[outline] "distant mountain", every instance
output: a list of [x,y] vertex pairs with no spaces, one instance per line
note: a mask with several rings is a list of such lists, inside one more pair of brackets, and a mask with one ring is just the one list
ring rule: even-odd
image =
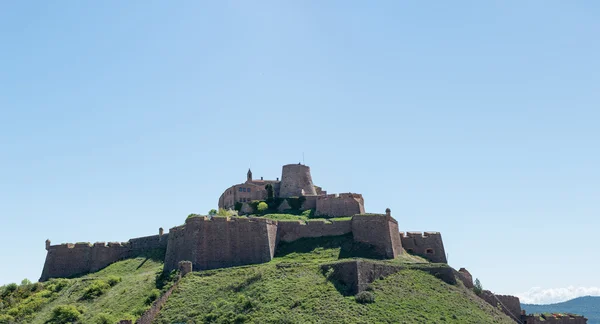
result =
[[588,318],[588,324],[600,324],[600,297],[596,296],[586,296],[584,297],[580,297],[567,301],[559,303],[545,305],[521,304],[521,308],[526,310],[527,314],[534,313],[570,313],[582,315]]

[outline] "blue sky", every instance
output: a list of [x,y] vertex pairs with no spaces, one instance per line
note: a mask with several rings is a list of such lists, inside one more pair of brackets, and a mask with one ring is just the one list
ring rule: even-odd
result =
[[[598,245],[600,180],[599,125],[600,79],[600,5],[593,1],[457,1],[440,3],[339,1],[254,2],[140,1],[64,2],[18,1],[0,3],[0,247],[0,283],[39,278],[45,257],[44,240],[49,237],[53,243],[85,241],[122,241],[181,224],[190,212],[204,213],[215,206],[223,189],[243,181],[249,164],[257,177],[278,178],[283,164],[300,162],[303,152],[315,182],[330,192],[358,192],[364,195],[368,212],[383,212],[388,206],[403,230],[441,231],[452,267],[465,267],[490,290],[530,298],[526,291],[561,291],[571,286],[578,291],[600,292]],[[568,296],[550,294],[552,298],[534,301],[555,301]]]

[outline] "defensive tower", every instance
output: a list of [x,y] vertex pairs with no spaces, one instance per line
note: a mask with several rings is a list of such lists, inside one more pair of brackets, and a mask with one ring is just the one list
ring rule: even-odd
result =
[[284,165],[282,169],[282,175],[279,196],[283,198],[316,195],[316,191],[312,179],[309,166],[298,164],[292,164]]

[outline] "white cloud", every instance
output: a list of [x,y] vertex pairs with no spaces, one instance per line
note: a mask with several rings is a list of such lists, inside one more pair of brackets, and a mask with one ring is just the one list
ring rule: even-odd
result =
[[534,304],[548,304],[562,302],[578,297],[585,296],[600,296],[600,287],[578,287],[570,286],[565,288],[550,288],[546,289],[539,287],[534,287],[523,293],[516,294],[520,299],[521,303]]

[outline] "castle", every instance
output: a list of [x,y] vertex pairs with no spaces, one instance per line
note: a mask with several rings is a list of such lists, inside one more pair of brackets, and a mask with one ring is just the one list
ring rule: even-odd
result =
[[[253,214],[255,202],[267,201],[279,211],[293,211],[314,210],[314,214],[328,217],[318,219],[287,221],[278,221],[263,217],[197,216],[188,217],[183,225],[173,227],[166,234],[161,227],[156,235],[130,239],[126,242],[105,242],[51,245],[50,240],[46,240],[47,254],[40,280],[70,277],[97,271],[117,261],[151,253],[164,259],[164,272],[180,269],[181,273],[269,262],[274,258],[279,245],[306,238],[329,237],[348,235],[356,243],[369,247],[375,257],[382,259],[393,259],[404,253],[414,254],[441,265],[422,268],[452,285],[458,278],[466,287],[473,288],[473,278],[464,267],[457,271],[445,265],[447,261],[441,234],[437,232],[400,232],[398,223],[392,216],[389,208],[382,214],[365,214],[362,195],[353,193],[330,195],[313,184],[309,167],[301,164],[283,165],[281,180],[254,180],[249,169],[246,182],[228,187],[219,198],[218,205],[220,209],[234,209],[243,214]],[[403,267],[391,264],[384,265],[358,260],[350,260],[332,265],[323,265],[338,268],[347,281],[355,286],[357,291],[373,280],[398,271]],[[538,323],[538,317],[523,314],[517,297],[497,295],[485,290],[480,297],[518,322]],[[552,318],[552,323],[586,323],[586,318],[569,316],[558,319]]]
[[281,179],[273,180],[253,179],[252,172],[248,169],[246,182],[228,187],[219,198],[218,207],[222,209],[234,209],[243,214],[249,214],[253,212],[250,203],[254,201],[262,201],[274,198],[278,203],[277,210],[282,211],[291,209],[290,200],[302,197],[300,210],[315,209],[315,215],[333,217],[348,216],[365,213],[363,195],[355,193],[329,194],[321,188],[313,184],[309,166],[298,164],[283,165]]
[[[316,215],[325,215],[331,219],[317,219],[306,221],[279,221],[258,217],[211,217],[201,216],[188,218],[183,226],[172,227],[167,234],[160,227],[158,235],[131,239],[126,242],[106,242],[51,245],[50,239],[46,241],[47,255],[40,281],[61,277],[68,277],[96,271],[116,261],[157,250],[164,254],[164,272],[176,269],[179,261],[191,261],[194,270],[202,270],[268,262],[274,257],[277,245],[283,242],[290,242],[303,238],[334,236],[351,234],[354,241],[370,245],[382,259],[393,259],[405,251],[419,255],[433,262],[447,263],[441,234],[437,232],[399,232],[398,225],[388,208],[385,214],[365,214],[362,195],[353,193],[330,195],[313,184],[309,166],[300,164],[283,165],[281,180],[254,180],[249,169],[246,182],[229,187],[219,198],[218,207],[225,209],[237,209],[246,214],[251,213],[250,202],[266,200],[276,203],[279,210],[314,210]],[[352,216],[339,219],[334,218],[340,216]]]

